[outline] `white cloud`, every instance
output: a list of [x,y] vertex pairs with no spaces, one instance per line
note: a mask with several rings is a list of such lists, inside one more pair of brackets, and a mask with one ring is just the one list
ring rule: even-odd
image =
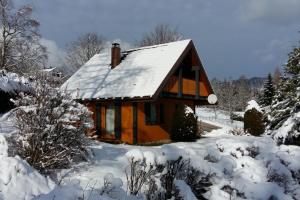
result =
[[300,11],[300,0],[246,0],[242,5],[240,12],[242,19],[247,21],[256,20],[261,20],[270,22],[275,23],[286,24],[295,23],[293,22],[299,23]]

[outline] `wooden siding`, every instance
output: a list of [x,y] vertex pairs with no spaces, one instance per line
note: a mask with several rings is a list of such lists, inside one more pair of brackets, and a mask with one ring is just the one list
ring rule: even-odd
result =
[[126,143],[133,144],[133,110],[132,103],[130,102],[125,102],[127,103],[122,103],[122,107],[121,111],[122,119],[121,128],[122,126],[121,137],[121,141]]
[[196,109],[193,101],[173,100],[167,99],[164,99],[160,100],[155,103],[158,111],[159,112],[160,103],[164,105],[164,123],[160,124],[160,123],[153,125],[149,125],[145,123],[145,119],[144,104],[143,102],[139,102],[138,105],[138,143],[142,144],[145,143],[157,142],[161,141],[162,142],[170,140],[169,134],[171,127],[173,113],[175,112],[176,104],[185,103],[183,104],[189,105],[192,109]]
[[[152,125],[146,124],[144,107],[145,102],[136,102],[137,110],[137,143],[141,144],[145,143],[158,142],[164,142],[170,140],[169,133],[171,128],[172,118],[174,112],[177,104],[183,103],[190,106],[193,109],[195,109],[194,100],[185,100],[165,99],[161,99],[155,103],[157,110],[157,115],[160,116],[160,107],[162,103],[164,105],[163,114],[164,118],[163,123],[160,123],[160,118],[157,124]],[[110,102],[101,102],[101,109],[99,108],[96,109],[96,102],[91,102],[86,104],[93,113],[94,124],[94,128],[90,130],[88,134],[91,136],[97,135],[100,140],[107,141],[121,142],[123,143],[134,144],[134,134],[133,130],[134,126],[133,117],[133,109],[134,102],[123,102],[121,105],[121,137],[119,141],[111,135],[105,132],[105,110],[108,105],[114,105],[113,101]],[[96,120],[97,112],[101,112],[101,132],[98,136],[96,132],[97,121]]]
[[177,95],[178,91],[178,77],[174,75],[168,80],[168,82],[163,91],[167,92],[176,93]]

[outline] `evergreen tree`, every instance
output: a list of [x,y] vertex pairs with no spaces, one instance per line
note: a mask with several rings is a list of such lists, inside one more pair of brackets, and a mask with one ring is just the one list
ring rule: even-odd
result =
[[289,58],[287,63],[284,68],[284,75],[281,80],[280,85],[275,94],[274,100],[271,105],[270,111],[266,113],[269,119],[268,128],[270,133],[279,143],[292,144],[299,144],[300,126],[300,70],[300,46],[298,46],[289,54]]
[[173,115],[172,121],[171,134],[170,136],[172,140],[177,142],[182,141],[193,141],[197,139],[198,137],[198,129],[197,118],[194,114],[194,113],[189,110],[188,107],[182,104],[179,104],[176,109]]
[[262,96],[260,98],[259,102],[261,106],[270,106],[272,102],[273,98],[275,94],[275,89],[273,85],[273,80],[271,74],[268,74],[268,77],[266,82],[265,82]]

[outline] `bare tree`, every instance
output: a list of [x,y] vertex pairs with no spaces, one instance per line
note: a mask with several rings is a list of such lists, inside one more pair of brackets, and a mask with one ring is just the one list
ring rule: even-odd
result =
[[66,59],[67,65],[75,70],[76,70],[84,64],[91,58],[96,54],[100,53],[105,47],[106,39],[105,41],[104,37],[95,33],[87,33],[82,35],[76,40],[67,45],[67,54]]
[[273,75],[273,82],[276,88],[277,87],[278,87],[279,84],[281,79],[282,74],[279,67],[276,67],[276,68]]
[[41,67],[44,63],[47,58],[45,53],[45,49],[39,42],[40,37],[39,30],[39,22],[31,17],[33,11],[31,5],[24,5],[18,9],[14,9],[13,5],[12,0],[0,0],[0,20],[1,25],[0,48],[0,69],[22,73],[26,72],[34,68]]
[[183,38],[183,36],[178,32],[176,28],[172,28],[169,24],[159,24],[155,26],[154,30],[149,33],[144,34],[144,35],[137,45],[141,47],[143,46],[147,46],[160,44],[170,42],[177,41]]

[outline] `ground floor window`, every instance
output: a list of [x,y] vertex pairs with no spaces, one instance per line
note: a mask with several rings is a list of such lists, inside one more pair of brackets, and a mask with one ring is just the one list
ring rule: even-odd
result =
[[114,134],[115,122],[115,111],[114,106],[107,106],[106,109],[106,132],[109,134]]
[[146,124],[153,125],[151,124],[156,124],[157,122],[157,118],[156,105],[152,103],[145,103],[145,120]]

